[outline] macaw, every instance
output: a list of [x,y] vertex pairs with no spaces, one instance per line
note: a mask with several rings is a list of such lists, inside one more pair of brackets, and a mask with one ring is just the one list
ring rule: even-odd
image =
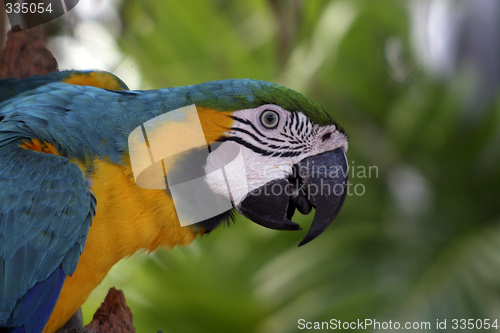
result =
[[[315,207],[315,216],[310,228],[300,245],[307,243],[323,232],[339,213],[347,193],[348,169],[345,153],[348,147],[346,134],[323,107],[298,92],[273,83],[248,79],[221,80],[189,86],[132,92],[118,77],[106,72],[92,71],[63,71],[21,79],[0,80],[0,332],[51,333],[60,329],[78,309],[115,263],[137,252],[190,244],[196,236],[209,233],[230,219],[234,211],[265,227],[280,230],[301,230],[291,219],[296,209],[306,215]],[[150,120],[190,105],[195,107],[203,133],[206,155],[201,168],[207,193],[216,194],[230,202],[230,210],[190,224],[183,223],[173,199],[173,187],[169,178],[173,170],[183,170],[193,165],[184,161],[191,151],[181,151],[160,163],[165,173],[166,188],[141,187],[133,170],[130,149],[131,134]],[[181,138],[183,144],[195,139],[190,124],[180,117],[171,117],[164,130],[157,131],[156,139]],[[236,146],[245,169],[227,169],[225,173],[214,173],[218,149]],[[183,202],[189,206],[201,198],[184,197]],[[228,183],[232,183],[231,191],[226,191]]]

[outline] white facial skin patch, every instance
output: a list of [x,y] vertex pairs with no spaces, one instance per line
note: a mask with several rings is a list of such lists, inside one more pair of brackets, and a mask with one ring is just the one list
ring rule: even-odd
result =
[[[225,177],[220,174],[209,173],[214,156],[208,158],[209,162],[205,168],[206,174],[205,180],[211,189],[216,193],[227,196],[228,191],[226,181],[230,183],[230,198],[237,207],[248,193],[273,180],[288,178],[293,172],[292,167],[305,158],[342,147],[346,153],[348,146],[346,135],[338,131],[335,125],[328,125],[322,126],[311,122],[307,116],[300,112],[289,112],[277,105],[267,104],[256,108],[237,111],[232,114],[235,119],[232,129],[225,134],[232,139],[222,143],[219,149],[229,145],[238,144],[242,162],[224,168],[226,173]],[[245,172],[245,181],[242,180],[242,172]],[[272,129],[266,122],[274,124]]]

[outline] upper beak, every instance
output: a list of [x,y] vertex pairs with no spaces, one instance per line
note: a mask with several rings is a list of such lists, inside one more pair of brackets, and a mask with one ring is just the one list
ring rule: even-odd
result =
[[318,236],[329,226],[339,213],[347,194],[348,178],[348,170],[346,157],[342,147],[337,149],[306,158],[295,165],[295,175],[288,179],[280,179],[272,181],[249,193],[237,208],[239,212],[254,222],[266,227],[279,230],[301,230],[300,226],[290,220],[296,208],[303,214],[308,214],[312,207],[316,208],[315,216],[309,231],[299,245],[299,247],[309,242]]

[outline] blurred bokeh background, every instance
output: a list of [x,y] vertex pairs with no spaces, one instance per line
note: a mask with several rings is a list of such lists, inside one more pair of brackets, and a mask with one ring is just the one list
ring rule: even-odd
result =
[[351,168],[351,191],[338,218],[322,236],[302,248],[297,248],[313,216],[294,218],[306,229],[301,232],[280,232],[265,229],[239,217],[231,228],[222,228],[187,247],[149,254],[138,254],[119,263],[84,305],[85,322],[89,321],[111,285],[123,290],[134,315],[134,324],[140,333],[234,332],[271,333],[302,332],[297,320],[316,321],[374,319],[378,321],[429,322],[436,331],[436,320],[446,320],[450,331],[453,319],[500,319],[500,101],[498,93],[500,80],[500,3],[496,0],[191,0],[81,0],[74,10],[44,27],[45,37],[61,68],[102,69],[114,72],[135,89],[153,89],[230,78],[253,78],[276,82],[300,91],[326,106],[350,135],[348,158]]

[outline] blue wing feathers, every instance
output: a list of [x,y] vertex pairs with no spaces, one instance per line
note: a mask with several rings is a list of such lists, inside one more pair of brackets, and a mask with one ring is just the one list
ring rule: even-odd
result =
[[[20,148],[16,141],[6,145],[0,145],[0,236],[0,327],[14,327],[23,326],[26,332],[34,333],[42,331],[58,296],[65,276],[73,273],[84,245],[92,217],[95,212],[95,199],[88,188],[85,177],[80,169],[65,157],[37,152]],[[0,121],[0,134],[3,129]]]
[[[16,307],[16,317],[11,316],[9,319],[10,325],[12,328],[8,333],[19,332],[25,333],[32,332],[42,332],[56,303],[66,275],[62,267],[57,267],[47,278],[42,281],[35,284],[23,298],[21,302]],[[57,289],[57,293],[52,291]]]

